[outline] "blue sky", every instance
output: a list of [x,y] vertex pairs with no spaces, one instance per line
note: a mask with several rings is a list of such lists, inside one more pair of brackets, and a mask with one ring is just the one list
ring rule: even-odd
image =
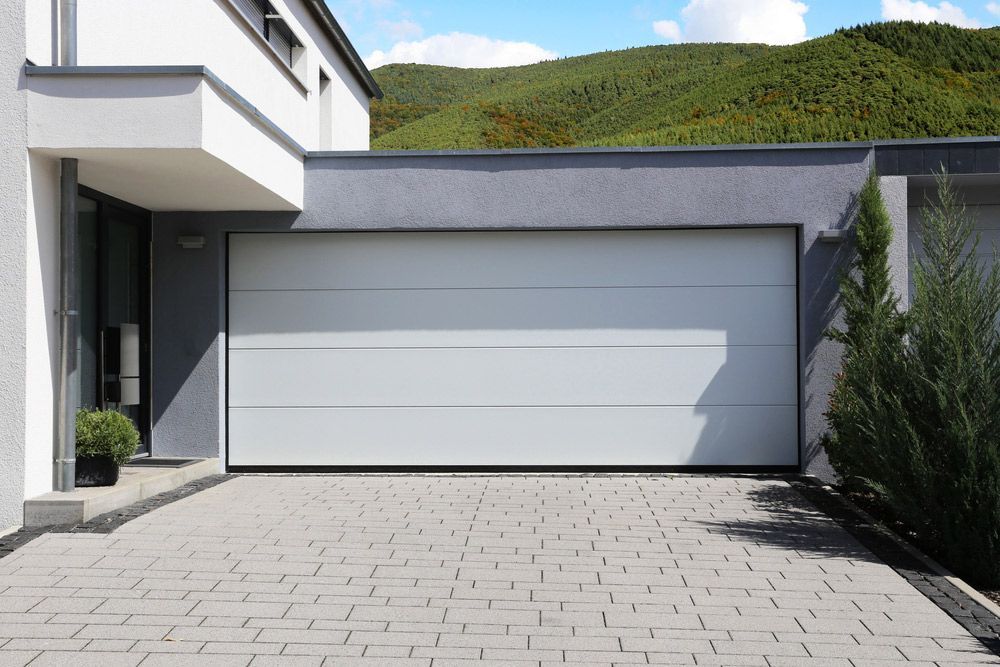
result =
[[782,44],[827,34],[842,26],[885,19],[937,20],[967,27],[993,26],[1000,22],[1000,0],[330,0],[326,0],[360,53],[372,67],[389,62],[421,62],[469,67],[524,64],[557,56],[569,56],[644,45],[697,41],[753,41]]

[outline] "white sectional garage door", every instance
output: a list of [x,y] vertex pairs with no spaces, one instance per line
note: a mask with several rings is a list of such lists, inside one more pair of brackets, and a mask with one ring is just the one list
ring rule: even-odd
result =
[[764,229],[585,232],[484,232],[232,234],[229,241],[228,428],[229,466],[747,466],[792,466],[798,462],[795,232],[789,228]]

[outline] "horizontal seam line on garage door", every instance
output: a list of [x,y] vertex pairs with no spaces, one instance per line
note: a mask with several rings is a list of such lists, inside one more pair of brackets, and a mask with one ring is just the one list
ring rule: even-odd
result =
[[289,409],[411,409],[436,408],[459,409],[538,409],[561,408],[648,408],[675,407],[682,408],[735,407],[796,407],[796,403],[752,404],[737,404],[728,403],[724,404],[589,404],[545,405],[341,405],[319,406],[297,405],[275,405],[247,406],[229,405],[230,409],[264,409],[268,410]]
[[382,346],[346,347],[312,347],[308,346],[276,347],[248,347],[230,346],[230,351],[333,351],[340,350],[363,351],[408,350],[488,350],[555,349],[715,349],[742,348],[796,348],[796,343],[774,344],[730,344],[708,345],[568,345],[508,346]]
[[636,289],[700,289],[733,288],[790,287],[795,287],[795,284],[781,283],[763,283],[761,284],[723,284],[701,285],[633,285],[534,286],[452,287],[434,287],[334,288],[230,288],[229,293],[310,292],[371,292],[394,291],[512,291],[535,290],[613,290]]

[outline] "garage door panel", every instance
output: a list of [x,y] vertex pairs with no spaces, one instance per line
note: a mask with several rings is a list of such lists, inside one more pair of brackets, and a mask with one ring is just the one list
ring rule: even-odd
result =
[[797,455],[786,443],[797,441],[796,408],[781,406],[753,407],[715,407],[497,408],[351,408],[285,409],[237,408],[230,410],[230,437],[240,445],[230,450],[230,465],[277,466],[430,466],[657,465],[666,466],[703,465],[733,466],[742,465],[784,466],[797,464]]
[[490,349],[376,350],[233,350],[230,355],[230,406],[239,407],[412,406],[506,406],[705,405],[795,405],[796,386],[785,381],[796,372],[796,348],[779,347]]
[[795,345],[795,287],[696,287],[674,288],[446,290],[323,291],[261,291],[232,293],[230,303],[230,346],[234,348],[475,347],[502,346],[739,345]]
[[229,464],[239,466],[571,466],[796,465],[798,458],[798,388],[796,235],[793,229],[759,229],[602,232],[482,232],[231,235],[227,342]]
[[[441,288],[683,286],[730,285],[795,285],[794,236],[781,229],[765,230],[693,230],[580,233],[564,232],[530,232],[531,242],[525,243],[525,233],[503,232],[448,233],[422,232],[387,234],[247,234],[231,236],[230,289],[234,291],[253,290]],[[662,241],[669,234],[669,244]]]

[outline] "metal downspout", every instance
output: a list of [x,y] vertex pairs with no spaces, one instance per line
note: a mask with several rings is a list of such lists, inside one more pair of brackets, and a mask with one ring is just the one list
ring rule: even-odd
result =
[[60,66],[77,66],[77,0],[60,0]]
[[61,161],[60,200],[60,299],[59,308],[60,324],[59,381],[56,414],[56,432],[54,458],[54,486],[57,491],[72,491],[75,487],[75,450],[76,411],[79,403],[79,381],[77,375],[78,308],[77,301],[77,250],[78,228],[77,204],[78,182],[78,159],[64,157]]

